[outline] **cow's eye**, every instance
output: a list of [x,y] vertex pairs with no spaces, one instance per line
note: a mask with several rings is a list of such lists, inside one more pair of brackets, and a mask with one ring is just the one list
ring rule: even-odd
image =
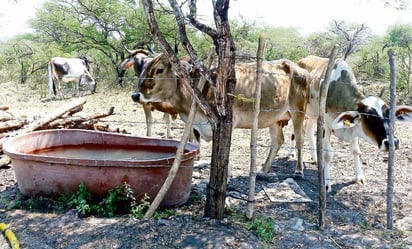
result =
[[160,74],[163,73],[164,69],[162,68],[156,70],[156,74]]

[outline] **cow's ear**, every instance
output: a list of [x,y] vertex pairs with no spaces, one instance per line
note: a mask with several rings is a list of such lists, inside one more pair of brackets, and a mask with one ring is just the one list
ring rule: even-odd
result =
[[397,106],[395,114],[397,122],[398,121],[412,121],[412,107],[408,106]]
[[127,71],[129,69],[134,65],[134,61],[133,60],[129,60],[124,66],[124,67]]
[[333,119],[332,125],[332,129],[342,129],[349,128],[353,127],[359,123],[359,121],[360,115],[358,111],[348,111],[341,113],[334,121]]

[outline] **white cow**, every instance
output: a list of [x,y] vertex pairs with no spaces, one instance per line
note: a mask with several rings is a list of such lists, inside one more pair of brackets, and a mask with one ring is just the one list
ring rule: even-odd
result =
[[91,93],[94,93],[96,89],[96,83],[95,81],[89,72],[89,68],[87,59],[85,57],[81,58],[70,58],[54,57],[49,61],[48,66],[48,74],[49,98],[53,97],[53,95],[56,95],[56,91],[55,80],[57,81],[57,88],[59,92],[62,99],[64,98],[61,88],[61,82],[72,82],[75,90],[74,95],[79,95],[79,85],[86,85],[90,87]]
[[[378,97],[371,96],[365,97],[359,90],[352,70],[346,62],[338,58],[335,62],[331,75],[329,89],[327,94],[325,124],[325,131],[323,143],[324,157],[325,184],[328,191],[331,191],[330,163],[333,157],[333,151],[330,140],[332,134],[342,141],[350,142],[351,151],[354,159],[355,177],[355,181],[363,184],[365,179],[360,158],[361,153],[358,141],[359,137],[372,144],[377,145],[380,150],[387,151],[389,146],[388,139],[389,107],[383,100]],[[319,94],[322,82],[322,76],[327,66],[329,59],[310,55],[300,60],[297,64],[311,73],[312,81],[310,87],[310,96],[307,107],[306,134],[308,135],[310,147],[314,161],[316,161],[316,146],[315,139],[313,135],[315,130],[317,117],[319,113]],[[396,120],[401,121],[412,121],[412,107],[408,106],[397,106],[395,112]],[[395,138],[396,148],[400,142]]]

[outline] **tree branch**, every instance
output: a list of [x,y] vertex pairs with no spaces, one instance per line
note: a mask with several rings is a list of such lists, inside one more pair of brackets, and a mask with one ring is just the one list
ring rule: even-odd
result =
[[164,50],[164,54],[168,57],[174,71],[178,74],[179,78],[183,81],[183,83],[187,88],[190,93],[196,101],[199,106],[208,118],[212,123],[216,123],[217,119],[216,115],[212,112],[209,104],[204,97],[201,92],[194,84],[186,68],[181,65],[179,60],[176,54],[173,49],[168,43],[165,39],[160,33],[159,28],[154,13],[153,5],[151,0],[141,0],[144,7],[146,16],[150,27],[150,32],[155,38],[162,46]]

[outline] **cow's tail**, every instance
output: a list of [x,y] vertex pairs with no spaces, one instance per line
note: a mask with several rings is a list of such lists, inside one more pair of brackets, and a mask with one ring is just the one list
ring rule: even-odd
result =
[[53,73],[52,62],[51,60],[48,64],[48,90],[49,98],[53,97],[52,96],[52,94],[56,95],[56,88],[55,83],[53,79]]

